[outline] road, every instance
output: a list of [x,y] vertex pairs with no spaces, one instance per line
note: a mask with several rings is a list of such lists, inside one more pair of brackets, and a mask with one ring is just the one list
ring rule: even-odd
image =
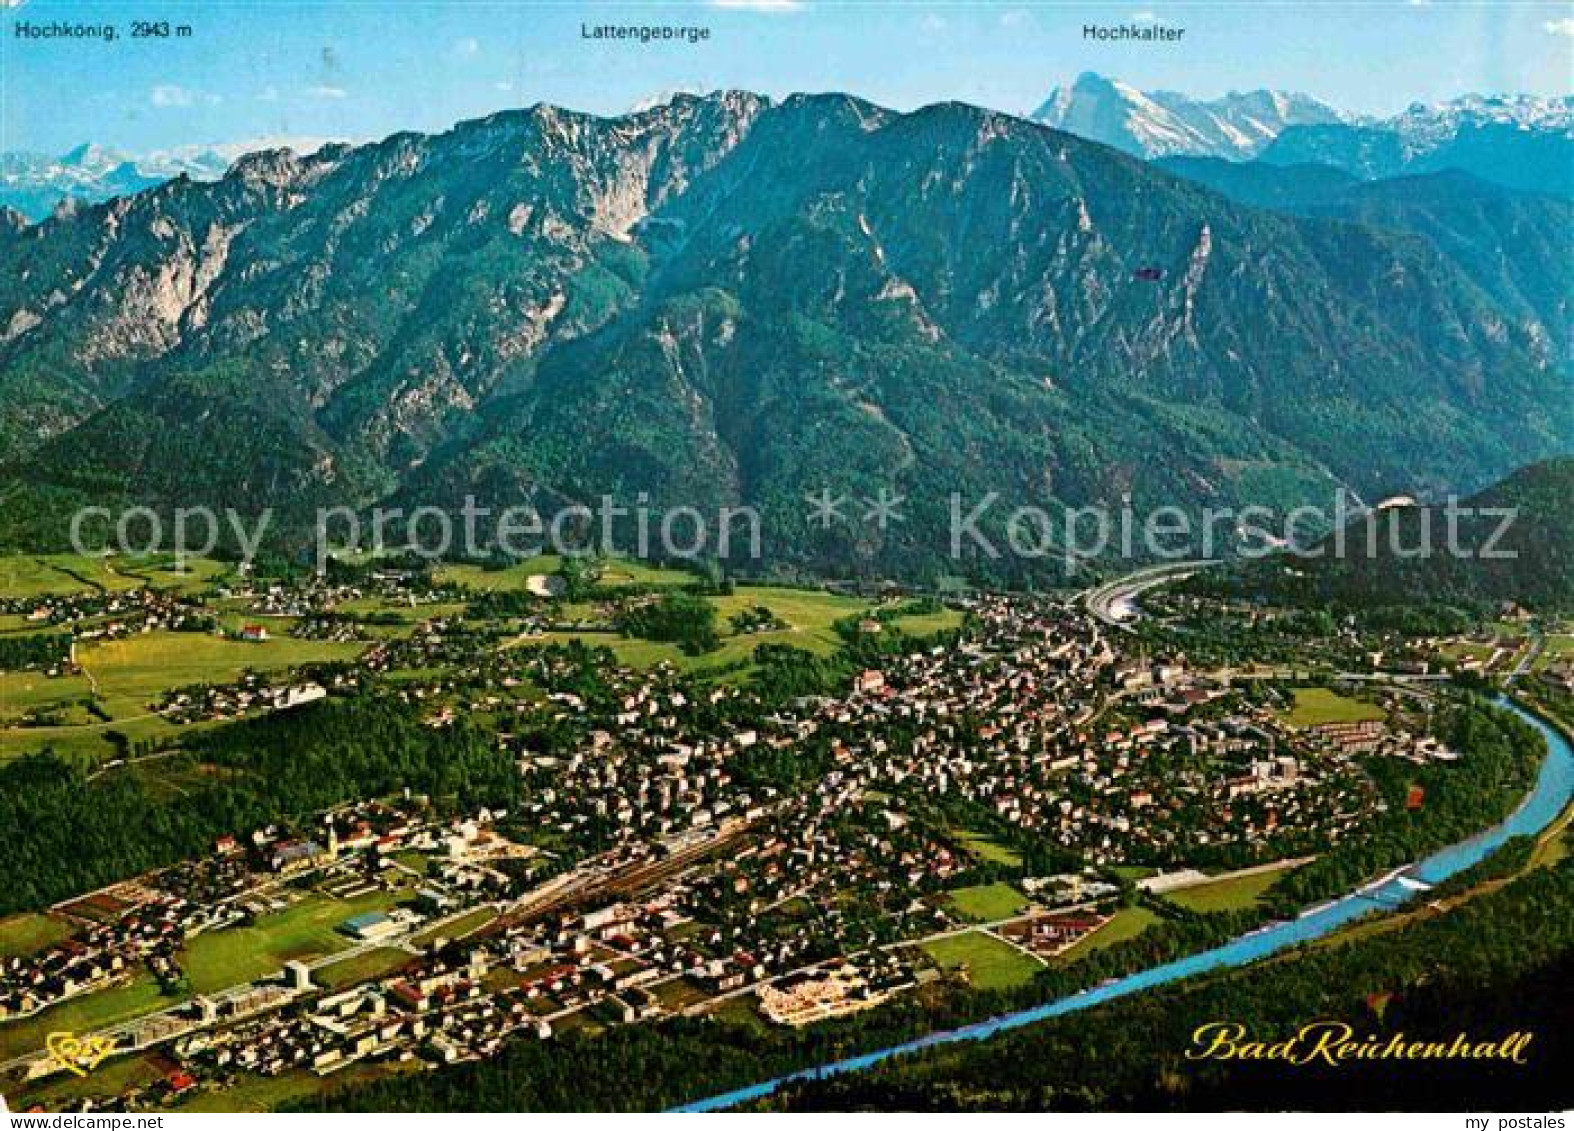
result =
[[1131,622],[1138,617],[1134,601],[1142,592],[1183,578],[1219,564],[1215,558],[1162,564],[1141,569],[1083,593],[1083,604],[1094,618],[1111,627],[1129,631]]

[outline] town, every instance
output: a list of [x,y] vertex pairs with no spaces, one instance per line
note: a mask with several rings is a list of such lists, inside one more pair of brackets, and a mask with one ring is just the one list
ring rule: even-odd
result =
[[[204,854],[11,921],[33,941],[0,954],[0,1063],[9,1097],[92,1109],[274,1102],[339,1082],[493,1056],[507,1041],[548,1041],[674,1015],[750,1013],[768,1026],[799,1027],[865,1010],[940,983],[987,989],[1022,984],[1172,915],[1254,905],[1275,880],[1366,827],[1386,810],[1369,765],[1454,766],[1461,758],[1432,726],[1447,688],[1406,669],[1387,682],[1218,663],[1092,613],[1078,596],[856,594],[746,586],[705,589],[690,575],[607,564],[590,581],[547,564],[516,571],[367,569],[353,581],[259,582],[214,574],[191,586],[10,599],[14,618],[65,628],[69,641],[22,673],[47,688],[95,673],[97,655],[126,639],[202,640],[241,654],[223,678],[151,689],[137,708],[159,728],[100,751],[94,774],[157,773],[170,741],[245,719],[310,712],[367,692],[408,706],[423,728],[479,727],[514,766],[518,803],[477,809],[406,790],[219,836]],[[732,620],[698,655],[629,633],[630,611],[698,603]],[[70,729],[65,709],[40,697],[11,722],[13,736]],[[63,1058],[45,1038],[62,1029],[109,1043],[103,1065]],[[1171,618],[1196,610],[1173,595],[1153,604]],[[1418,785],[1403,804],[1421,810],[1430,800]],[[250,662],[278,645],[285,663]]]

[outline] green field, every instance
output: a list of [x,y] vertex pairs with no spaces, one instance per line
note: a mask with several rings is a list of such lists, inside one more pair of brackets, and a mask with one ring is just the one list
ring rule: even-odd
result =
[[62,595],[96,591],[119,591],[145,587],[191,591],[203,588],[225,572],[227,567],[220,563],[205,559],[191,559],[182,570],[176,570],[172,556],[164,555],[143,558],[120,556],[89,556],[70,554],[0,556],[0,596],[23,597]]
[[313,978],[316,983],[330,990],[353,985],[383,977],[412,961],[415,957],[408,952],[397,948],[385,948],[380,947],[367,950],[314,971]]
[[[489,569],[476,565],[461,564],[440,566],[433,575],[440,582],[460,584],[477,592],[524,591],[531,574],[556,574],[562,567],[562,558],[556,555],[543,554],[511,564],[506,569]],[[699,580],[696,575],[680,570],[651,565],[637,560],[624,558],[599,559],[595,564],[601,570],[597,584],[608,586],[647,585],[690,585]]]
[[893,624],[902,631],[913,636],[923,638],[959,628],[963,622],[963,614],[955,609],[945,608],[935,612],[901,616],[894,619]]
[[962,830],[954,834],[965,850],[982,861],[1000,864],[1007,867],[1019,867],[1022,863],[1022,858],[1018,852],[997,842],[986,835],[966,830]]
[[946,898],[950,906],[964,918],[980,922],[992,922],[1009,918],[1017,914],[1028,902],[1027,898],[1009,883],[998,881],[990,884],[961,888],[948,892]]
[[286,960],[312,960],[347,949],[352,941],[335,929],[345,920],[363,912],[386,910],[396,904],[401,895],[381,890],[348,900],[337,900],[314,892],[286,910],[259,918],[253,925],[203,933],[188,941],[182,960],[194,992],[207,993],[256,980],[279,972]]
[[490,908],[483,907],[474,909],[456,918],[427,929],[414,936],[411,941],[414,946],[428,946],[439,937],[451,940],[462,938],[478,930],[496,918],[496,912]]
[[41,914],[29,913],[10,917],[0,921],[0,957],[17,957],[31,955],[68,938],[72,933],[70,926],[62,920]]
[[[869,604],[858,599],[816,590],[750,586],[737,588],[732,595],[710,598],[718,610],[718,621],[724,636],[722,651],[711,655],[741,658],[751,655],[755,646],[764,643],[786,644],[822,655],[836,650],[842,643],[833,626],[837,620],[867,612]],[[756,606],[768,608],[776,618],[790,626],[785,629],[747,634],[733,633],[729,621],[735,614]]]
[[1058,956],[1059,961],[1073,961],[1091,952],[1137,936],[1158,920],[1158,916],[1146,907],[1133,906],[1120,909],[1102,928],[1083,938]]
[[1566,633],[1553,633],[1545,636],[1543,648],[1534,665],[1534,670],[1541,671],[1550,666],[1574,659],[1574,636]]
[[1227,878],[1167,893],[1162,897],[1179,906],[1198,912],[1211,912],[1242,909],[1255,906],[1265,891],[1286,873],[1287,869],[1274,869],[1254,874]]
[[[764,644],[788,645],[817,655],[830,655],[843,645],[833,625],[840,620],[873,612],[869,601],[818,590],[768,586],[740,586],[731,595],[707,597],[716,608],[720,648],[697,656],[686,655],[674,644],[627,638],[609,627],[607,631],[561,631],[520,638],[512,643],[517,646],[578,640],[592,647],[610,647],[620,663],[639,669],[666,662],[686,672],[701,673],[750,661],[756,648]],[[941,612],[897,619],[896,626],[915,635],[926,635],[961,625],[961,613],[948,609]],[[788,627],[753,633],[737,633],[730,624],[732,616],[756,606],[764,607]],[[579,616],[589,611],[578,608]]]
[[291,1071],[272,1077],[243,1074],[221,1089],[202,1088],[183,1096],[172,1110],[181,1113],[203,1113],[266,1112],[296,1100],[327,1094],[381,1077],[417,1070],[416,1065],[404,1065],[354,1063],[324,1078],[303,1070]]
[[7,1059],[41,1050],[49,1032],[67,1031],[80,1035],[96,1031],[133,1018],[173,1006],[182,999],[163,995],[151,976],[143,974],[127,982],[70,1000],[27,1018],[0,1023],[0,1059]]
[[[39,672],[0,674],[0,757],[13,757],[50,746],[64,756],[100,757],[112,750],[103,732],[113,729],[133,740],[167,737],[178,729],[150,711],[165,692],[190,685],[232,683],[248,670],[275,671],[314,662],[352,659],[365,647],[361,644],[308,641],[280,635],[252,644],[203,633],[154,632],[79,648],[77,657],[84,674],[50,678]],[[95,720],[57,727],[6,727],[26,712],[43,708],[76,710],[71,704],[95,696],[112,721]]]
[[463,564],[445,564],[435,570],[433,576],[436,581],[447,584],[458,584],[479,593],[525,591],[527,579],[534,574],[554,574],[561,567],[561,559],[552,555],[543,555],[523,560],[504,569],[487,569],[477,565]]
[[988,990],[1009,988],[1027,983],[1041,967],[1038,962],[1009,944],[989,934],[979,931],[970,931],[963,934],[934,939],[921,944],[921,948],[941,968],[948,971],[965,969],[969,983],[976,988]]
[[1291,726],[1306,727],[1329,723],[1380,720],[1385,717],[1382,709],[1373,704],[1341,695],[1327,688],[1310,687],[1293,689],[1294,704],[1285,717]]
[[162,1072],[152,1056],[147,1054],[114,1057],[99,1065],[87,1077],[79,1077],[69,1073],[59,1072],[47,1078],[38,1089],[24,1092],[21,1101],[29,1105],[36,1104],[52,1112],[84,1098],[111,1100],[130,1089],[145,1086],[160,1078]]

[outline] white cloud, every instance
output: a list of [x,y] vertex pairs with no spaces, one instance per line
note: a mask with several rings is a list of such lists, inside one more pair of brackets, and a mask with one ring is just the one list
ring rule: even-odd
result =
[[1001,13],[998,21],[1001,27],[1013,28],[1026,26],[1032,20],[1027,10],[1015,9]]
[[920,26],[923,31],[933,33],[943,31],[948,27],[947,21],[941,16],[931,14],[925,16],[922,20]]
[[1156,13],[1150,10],[1134,12],[1131,17],[1133,22],[1142,23],[1153,23],[1158,21],[1158,17]]
[[493,84],[493,89],[500,92],[511,92],[514,88],[513,82],[507,81],[498,81]]
[[171,84],[161,84],[153,87],[150,93],[150,101],[153,106],[163,108],[185,108],[193,106],[198,98],[196,92],[180,86]]
[[224,100],[220,95],[171,84],[157,84],[150,90],[149,100],[152,105],[159,108],[189,108],[201,104],[212,106],[221,104]]
[[710,0],[711,6],[720,9],[778,14],[798,11],[805,7],[804,0]]
[[461,59],[473,58],[480,54],[481,48],[480,42],[471,36],[455,41],[449,49],[450,58]]
[[1559,20],[1551,20],[1544,23],[1544,30],[1551,34],[1574,38],[1574,18],[1564,18]]
[[270,103],[278,101],[280,96],[276,86],[270,85],[257,94],[257,100]]
[[339,100],[348,97],[348,91],[341,87],[323,84],[309,87],[304,92],[313,98]]

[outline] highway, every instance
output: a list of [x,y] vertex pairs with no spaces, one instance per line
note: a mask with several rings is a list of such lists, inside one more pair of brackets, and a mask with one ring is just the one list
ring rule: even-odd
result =
[[1087,591],[1083,595],[1083,603],[1092,616],[1108,626],[1129,631],[1131,623],[1139,617],[1135,604],[1136,598],[1145,591],[1189,576],[1221,563],[1216,559],[1203,559],[1161,564],[1141,569]]

